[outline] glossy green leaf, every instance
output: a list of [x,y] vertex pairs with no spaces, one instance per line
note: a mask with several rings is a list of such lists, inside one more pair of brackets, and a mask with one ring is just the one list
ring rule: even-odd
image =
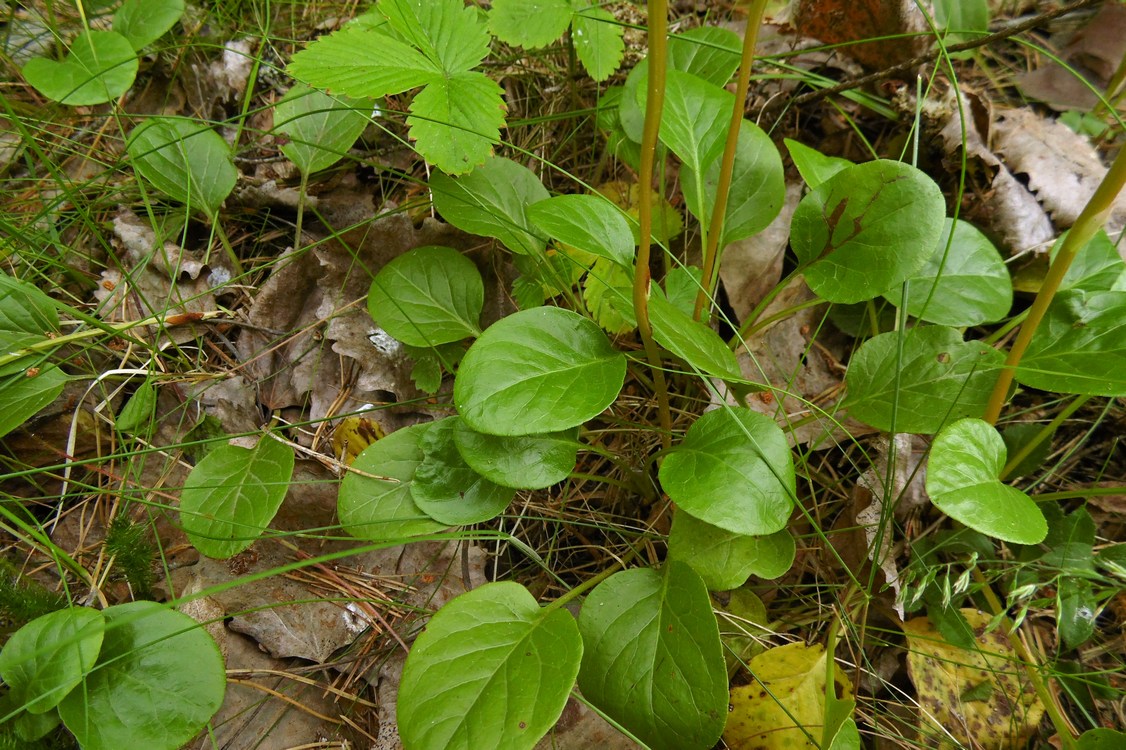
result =
[[35,358],[28,357],[13,364],[25,363],[28,368],[0,378],[0,400],[5,406],[0,412],[0,438],[23,424],[42,409],[53,402],[61,394],[69,377],[55,365],[34,364]]
[[1059,633],[1066,649],[1075,649],[1087,642],[1094,633],[1099,606],[1098,599],[1093,590],[1091,582],[1082,578],[1064,576],[1059,580],[1057,618]]
[[599,82],[607,80],[618,68],[622,61],[624,52],[623,28],[609,11],[590,0],[571,0],[575,13],[572,22],[572,42],[575,48],[576,55],[592,79]]
[[[703,174],[719,156],[723,149],[735,97],[724,89],[709,84],[690,74],[669,70],[667,74],[664,109],[661,117],[660,140],[695,174]],[[701,216],[699,206],[688,205],[697,217]]]
[[1006,455],[1003,439],[992,426],[982,420],[969,418],[957,421],[943,428],[934,439],[927,468],[926,489],[936,507],[954,519],[985,535],[1017,544],[1037,544],[1045,538],[1048,528],[1044,516],[1034,501],[1024,493],[999,481],[998,476],[1005,463]]
[[635,250],[632,232],[621,210],[603,197],[598,195],[561,195],[527,206],[527,217],[537,228],[550,237],[587,253],[616,262],[632,270]]
[[945,201],[937,185],[922,172],[906,164],[885,160],[878,160],[846,168],[813,190],[799,203],[791,223],[791,244],[805,270],[805,279],[814,293],[831,302],[850,303],[874,298],[918,272],[930,257],[941,232],[945,216]]
[[407,121],[417,151],[439,169],[448,174],[464,174],[485,163],[492,153],[492,149],[500,140],[500,129],[505,123],[505,108],[500,85],[480,71],[463,71],[434,80],[417,94],[411,104]]
[[131,132],[127,145],[127,150],[136,170],[151,184],[168,196],[192,209],[199,209],[214,219],[221,204],[233,189],[237,178],[230,147],[211,127],[204,123],[180,117],[154,117],[146,120]]
[[334,96],[298,83],[276,104],[274,115],[275,131],[284,134],[288,140],[281,147],[282,153],[303,173],[307,175],[330,167],[342,158],[367,126],[372,105],[371,99],[356,99]]
[[507,437],[489,435],[474,431],[460,419],[453,434],[456,445],[462,457],[473,470],[496,484],[517,489],[543,489],[566,479],[575,466],[579,446],[576,429],[543,434]]
[[713,526],[744,535],[769,535],[782,530],[787,524],[794,502],[796,483],[792,456],[785,435],[772,420],[749,409],[740,407],[718,409],[705,413],[688,430],[682,442],[669,453],[660,467],[659,476],[664,489],[681,510]]
[[672,35],[668,38],[668,64],[671,69],[691,74],[717,87],[724,87],[729,81],[740,64],[742,41],[734,31],[716,26],[705,25]]
[[683,750],[687,748],[709,748],[718,740],[726,720],[728,699],[726,671],[717,624],[703,580],[686,564],[669,560],[660,572],[645,568],[618,572],[596,587],[583,604],[579,622],[585,648],[578,682],[584,696],[654,750]]
[[692,367],[706,374],[727,379],[740,380],[742,375],[735,355],[717,333],[668,301],[660,290],[654,290],[649,301],[649,310],[654,338],[656,342]]
[[[968,327],[999,320],[1007,315],[1012,304],[1012,280],[998,250],[981,232],[967,222],[947,219],[945,227],[933,253],[922,268],[908,279],[908,300],[906,310],[908,314],[929,322],[956,327]],[[896,306],[902,301],[900,287],[885,292],[883,297]],[[954,236],[950,240],[952,224]]]
[[547,242],[533,227],[525,214],[525,206],[547,199],[549,195],[537,176],[523,165],[501,157],[494,157],[468,175],[457,179],[438,172],[432,174],[429,185],[433,196],[434,206],[447,222],[466,232],[498,239],[513,253],[538,254],[544,250]]
[[454,599],[436,613],[412,647],[403,670],[397,698],[398,729],[405,746],[422,750],[478,750],[482,748],[532,749],[557,721],[573,687],[583,653],[583,642],[573,617],[566,609],[543,609],[525,588],[513,582],[488,583]]
[[700,575],[709,590],[724,591],[741,587],[752,574],[765,579],[777,578],[789,570],[793,563],[796,550],[794,539],[786,529],[764,536],[747,536],[716,527],[699,520],[686,513],[679,512],[675,515],[669,536],[669,558],[687,563]]
[[949,45],[978,39],[989,33],[990,10],[988,0],[937,0],[934,4],[934,19],[937,26],[945,32],[945,43]]
[[420,442],[431,424],[425,423],[397,430],[372,444],[358,455],[352,464],[353,472],[347,473],[342,481],[338,497],[338,514],[342,525],[349,534],[361,539],[384,541],[437,532],[447,528],[421,511],[414,501],[411,489],[415,471],[424,458]]
[[489,27],[494,36],[507,43],[531,49],[540,48],[558,40],[566,30],[571,21],[572,11],[569,0],[494,0],[489,11]]
[[[30,744],[44,738],[61,725],[61,718],[56,709],[40,714],[36,714],[25,712],[21,713],[14,718],[11,725],[19,739]],[[31,747],[38,747],[38,744],[32,744]]]
[[24,332],[40,339],[59,330],[59,318],[55,306],[50,299],[34,285],[0,272],[0,331]]
[[635,329],[637,324],[632,301],[632,268],[627,269],[609,260],[599,259],[592,266],[583,283],[583,296],[589,312],[597,324],[609,333],[617,335],[627,333]]
[[1078,750],[1121,750],[1122,747],[1126,747],[1126,733],[1106,728],[1099,728],[1086,731],[1080,736],[1077,746]]
[[[1043,426],[1032,423],[1019,422],[1010,424],[1004,427],[1002,431],[1002,436],[1005,443],[1008,456],[1010,460],[1034,440],[1038,440]],[[1045,467],[1045,463],[1052,449],[1051,436],[1038,442],[1011,471],[1007,478],[1016,478],[1032,474]]]
[[[1114,291],[1126,291],[1123,285],[1126,281],[1126,263],[1119,254],[1118,249],[1103,229],[1099,230],[1093,238],[1075,255],[1060,285],[1060,290],[1081,289],[1089,292]],[[1053,261],[1066,237],[1065,232],[1051,249],[1050,256]]]
[[156,389],[151,379],[146,379],[137,388],[121,410],[114,421],[115,429],[124,434],[131,434],[140,431],[149,424],[153,417],[157,402],[157,394]]
[[46,614],[32,620],[11,635],[0,654],[0,674],[9,689],[8,700],[34,714],[41,714],[57,706],[83,679],[94,666],[102,645],[104,629],[104,617],[100,611],[82,607],[70,607]]
[[815,189],[841,171],[853,166],[853,162],[843,158],[827,156],[816,150],[799,142],[786,138],[784,142],[795,166],[810,189]]
[[677,266],[670,271],[666,277],[664,284],[668,301],[677,309],[689,316],[693,314],[696,296],[702,287],[702,269],[695,266]]
[[455,443],[454,437],[458,418],[450,417],[434,422],[419,442],[424,458],[415,471],[410,490],[415,504],[431,518],[448,525],[466,525],[492,520],[506,509],[514,496],[516,490],[498,485],[475,471],[462,457]]
[[1049,307],[1016,371],[1016,379],[1023,385],[1043,390],[1086,395],[1119,396],[1126,395],[1126,291],[1085,292],[1080,289],[1072,289],[1058,294]]
[[472,429],[489,434],[512,436],[559,431],[577,426],[599,414],[615,401],[625,379],[625,356],[614,349],[605,335],[595,323],[573,312],[559,308],[544,307],[515,313],[494,324],[472,345],[461,363],[454,388],[454,402],[460,415]]
[[376,323],[395,339],[412,346],[425,347],[440,345],[480,335],[478,322],[484,303],[484,287],[481,274],[473,262],[454,249],[440,246],[425,246],[408,251],[385,265],[374,278],[369,291],[368,309]]
[[349,25],[336,32],[319,38],[295,54],[287,70],[296,79],[312,86],[339,94],[357,98],[374,98],[401,93],[427,84],[442,74],[439,65],[405,42],[386,33],[357,25]]
[[127,91],[135,79],[138,68],[138,61],[133,47],[125,37],[115,31],[84,31],[74,39],[66,57],[61,62],[43,57],[32,58],[23,68],[22,73],[27,82],[48,99],[69,105],[93,105],[112,101]]
[[215,642],[201,625],[188,616],[147,600],[108,607],[104,612],[106,628],[98,663],[81,688],[71,692],[58,708],[66,727],[73,733],[84,750],[116,750],[142,747],[148,750],[176,750],[195,736],[222,706],[226,682],[224,660]]
[[854,417],[881,430],[926,434],[936,432],[944,424],[962,417],[980,416],[984,411],[1003,362],[1003,355],[991,347],[977,341],[963,342],[958,330],[940,326],[925,326],[907,330],[901,347],[899,332],[885,333],[867,340],[853,356],[845,378],[848,394],[844,405]]
[[131,44],[134,50],[138,51],[156,41],[173,27],[185,12],[185,0],[126,0],[113,16],[113,30],[126,38]]
[[[737,146],[720,247],[757,234],[767,227],[779,214],[785,198],[784,172],[780,154],[769,137],[756,124],[742,119]],[[697,217],[710,222],[715,206],[714,197],[718,187],[720,168],[719,160],[715,160],[707,171],[702,182],[703,196],[698,196],[696,175],[687,165],[680,173],[687,206],[701,206],[705,217]]]
[[257,540],[276,514],[288,490],[295,462],[293,448],[265,434],[252,449],[230,444],[220,445],[210,451],[192,470],[185,481],[180,500],[181,523],[190,541],[202,554],[215,558],[226,559],[246,549]]

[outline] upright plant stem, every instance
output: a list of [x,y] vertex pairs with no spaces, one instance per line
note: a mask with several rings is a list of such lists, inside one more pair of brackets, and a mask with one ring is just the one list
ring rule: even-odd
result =
[[733,168],[749,84],[758,34],[767,0],[752,0],[748,16],[736,86],[735,100],[720,165],[720,171],[704,256],[702,278],[703,282],[695,301],[694,317],[699,320],[706,301],[713,297],[717,285],[719,245],[733,173]]
[[989,401],[984,419],[991,424],[996,422],[1004,404],[1017,367],[1077,253],[1086,245],[1106,222],[1113,208],[1113,203],[1126,181],[1126,148],[1119,152],[1112,165],[1065,238],[1015,339]]
[[653,174],[665,88],[667,56],[667,0],[648,0],[649,52],[648,60],[649,72],[648,93],[641,146],[639,184],[639,209],[640,241],[633,287],[633,299],[638,330],[648,359],[653,369],[655,389],[662,429],[662,443],[666,449],[671,447],[671,418],[667,388],[659,352],[653,339],[648,307],[648,299],[651,280],[650,263],[652,238]]

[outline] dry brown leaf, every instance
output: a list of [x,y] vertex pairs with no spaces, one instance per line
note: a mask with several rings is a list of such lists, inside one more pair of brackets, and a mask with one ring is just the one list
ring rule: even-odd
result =
[[984,750],[1017,750],[1024,747],[1040,721],[1044,708],[1030,686],[1026,673],[1005,635],[999,630],[985,632],[991,617],[975,609],[961,609],[962,613],[974,631],[978,647],[978,651],[968,651],[947,643],[925,616],[903,623],[908,645],[908,670],[917,691],[922,714],[920,728],[921,739],[926,745],[941,741],[946,747],[960,743]]
[[751,237],[731,243],[724,250],[721,261],[720,274],[729,303],[741,322],[765,295],[780,280],[784,255],[789,243],[790,220],[802,196],[802,183],[791,183],[786,185],[786,195],[781,211],[774,221],[761,232]]
[[932,42],[926,18],[913,0],[795,0],[791,5],[792,22],[800,34],[832,44],[871,40],[845,47],[842,51],[858,60],[868,68],[880,69],[913,58],[927,51]]

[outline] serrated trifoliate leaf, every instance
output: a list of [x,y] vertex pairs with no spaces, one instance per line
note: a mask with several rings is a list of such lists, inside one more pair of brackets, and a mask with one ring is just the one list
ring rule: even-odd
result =
[[486,162],[500,138],[500,129],[505,123],[505,108],[500,85],[479,71],[462,71],[434,80],[416,95],[410,106],[410,116],[407,121],[417,151],[442,171],[451,174],[463,174]]
[[150,183],[163,193],[193,209],[201,210],[213,219],[223,201],[235,186],[237,175],[229,145],[206,123],[179,117],[154,117],[146,120],[131,132],[127,145],[127,150],[136,170]]
[[472,429],[489,434],[507,436],[526,435],[564,430],[581,424],[599,414],[614,402],[623,384],[626,364],[624,355],[616,350],[595,323],[571,311],[552,306],[518,312],[502,319],[486,330],[470,348],[460,366],[455,383],[454,402],[462,418]]
[[806,282],[817,295],[832,302],[851,303],[874,298],[918,272],[930,257],[941,232],[945,216],[945,201],[937,185],[925,174],[910,165],[887,160],[876,160],[844,169],[806,195],[798,205],[791,223],[791,244],[804,270]]
[[538,234],[525,215],[525,207],[548,198],[548,192],[535,174],[522,165],[501,157],[493,157],[468,175],[456,179],[439,172],[432,174],[429,184],[435,207],[447,222],[464,231],[498,239],[512,252],[523,254],[537,254],[544,250],[547,240]]
[[23,332],[40,339],[59,329],[59,318],[55,306],[50,299],[34,285],[0,272],[0,331]]
[[[1126,265],[1115,246],[1104,230],[1099,230],[1087,244],[1076,253],[1060,285],[1060,290],[1079,289],[1090,292],[1114,290],[1122,291],[1123,280],[1126,276]],[[1066,237],[1066,232],[1052,248],[1050,255],[1053,261]]]
[[370,99],[355,99],[331,95],[298,83],[276,105],[274,115],[275,130],[285,135],[289,140],[281,146],[282,153],[303,173],[307,175],[331,166],[341,159],[368,125],[372,103]]
[[480,334],[478,322],[484,304],[484,289],[481,274],[474,263],[452,248],[440,246],[426,246],[408,251],[384,266],[372,281],[368,298],[368,309],[376,323],[395,339],[412,346],[429,347],[449,343]]
[[407,43],[388,34],[359,24],[347,26],[336,32],[319,38],[294,56],[287,70],[295,78],[314,87],[357,98],[368,97],[373,98],[401,93],[425,85],[441,75],[440,67]]
[[575,14],[572,20],[572,40],[578,59],[594,81],[605,81],[618,68],[622,61],[624,51],[623,28],[609,11],[588,0],[572,0]]
[[37,358],[29,357],[18,361],[12,365],[19,365],[20,369],[13,373],[0,378],[0,402],[5,406],[0,412],[0,438],[23,424],[31,417],[55,400],[61,393],[68,379],[67,375],[56,366],[39,363]]
[[354,537],[375,541],[385,541],[441,531],[446,528],[421,511],[413,500],[411,488],[415,472],[424,457],[420,442],[431,424],[420,424],[398,430],[375,442],[356,457],[352,464],[354,471],[346,474],[341,484],[338,499],[338,515],[345,530]]
[[716,332],[669,302],[661,291],[655,289],[649,300],[649,310],[654,340],[659,344],[692,367],[705,374],[731,380],[742,379],[742,374],[735,355]]
[[61,62],[40,56],[29,60],[22,70],[24,78],[40,93],[51,100],[74,106],[99,104],[114,100],[130,88],[135,78],[138,68],[137,56],[130,41],[115,31],[87,31],[82,32],[74,39],[66,57]]
[[578,682],[584,697],[655,750],[711,747],[722,732],[727,712],[727,676],[717,624],[704,583],[694,571],[682,562],[668,561],[660,572],[645,568],[618,572],[596,587],[583,604],[579,622],[585,648]]
[[[706,171],[722,152],[735,97],[726,90],[709,84],[690,74],[668,70],[664,106],[661,117],[660,140],[696,175]],[[688,205],[695,215],[700,216],[697,206]]]
[[459,419],[454,434],[455,443],[463,459],[476,472],[499,485],[519,489],[541,489],[565,480],[575,466],[579,444],[577,440],[577,429],[573,429],[545,434],[505,437],[476,432]]
[[284,499],[289,487],[296,455],[291,447],[267,435],[260,438],[253,449],[228,444],[215,447],[194,467],[185,481],[180,502],[181,523],[190,541],[202,553],[210,557],[222,559],[228,558],[248,548],[269,525]]
[[126,38],[137,51],[154,42],[173,27],[186,10],[184,0],[126,0],[116,12],[113,19],[113,30]]
[[739,36],[731,30],[715,26],[701,26],[681,33],[671,35],[668,40],[668,64],[671,69],[691,74],[718,87],[725,86],[739,66],[742,46]]
[[818,151],[799,142],[786,138],[784,142],[794,163],[802,178],[810,189],[815,189],[841,171],[853,166],[853,162],[843,158],[827,156]]
[[[1012,280],[998,250],[981,232],[967,222],[948,219],[934,251],[923,267],[906,281],[908,288],[907,313],[928,322],[957,327],[966,327],[999,320],[1007,314],[1012,304]],[[883,297],[896,306],[901,302],[901,288],[895,288],[884,293]]]
[[561,714],[578,673],[584,646],[574,619],[566,609],[543,610],[525,588],[512,582],[488,583],[454,599],[437,612],[412,647],[404,667],[397,700],[398,730],[406,746],[423,750],[477,750],[481,748],[531,749],[550,730]]
[[[723,229],[719,243],[720,247],[756,234],[766,228],[780,212],[785,196],[784,172],[780,154],[769,137],[756,124],[742,119],[737,146]],[[681,178],[687,206],[699,206],[704,213],[700,220],[710,222],[715,207],[714,198],[720,177],[720,165],[717,159],[707,171],[702,182],[703,196],[699,196],[696,175],[689,166],[682,170]]]
[[583,283],[583,292],[584,300],[590,313],[597,324],[609,333],[617,335],[627,333],[635,329],[637,324],[632,301],[632,268],[628,269],[606,259],[599,259],[592,266]]
[[512,499],[516,490],[496,484],[475,471],[462,457],[454,440],[458,417],[449,417],[433,423],[420,442],[424,460],[416,468],[411,485],[411,495],[418,508],[439,522],[450,525],[466,525],[490,520],[505,510]]
[[681,510],[711,525],[744,535],[769,535],[782,530],[787,524],[794,502],[796,483],[792,456],[784,432],[770,419],[744,407],[717,409],[704,414],[690,427],[683,441],[666,456],[659,473],[661,485]]
[[467,71],[479,64],[488,53],[490,38],[485,22],[477,8],[465,5],[461,0],[381,0],[376,9],[386,17],[391,27],[407,41],[440,66],[445,73],[452,74]]
[[597,195],[561,195],[527,206],[527,217],[533,224],[550,237],[587,253],[614,261],[628,268],[632,268],[634,256],[634,242],[630,227],[621,210],[604,197]]
[[881,334],[865,342],[853,356],[846,377],[848,392],[844,405],[854,417],[881,430],[925,434],[937,432],[943,424],[964,417],[979,416],[983,414],[1004,359],[1002,354],[988,345],[975,341],[964,342],[956,329],[939,326],[923,326],[907,330],[901,344],[898,331]]
[[14,705],[34,714],[41,714],[57,706],[73,688],[77,686],[94,666],[102,645],[105,619],[100,611],[83,607],[70,607],[43,615],[32,620],[11,635],[0,654],[0,674],[8,688],[7,698]]
[[1043,390],[1086,395],[1117,396],[1126,395],[1126,291],[1084,292],[1081,288],[1060,292],[1049,306],[1044,318],[1035,333],[1016,371],[1016,378],[1021,384]]
[[989,424],[979,419],[968,418],[957,421],[943,428],[934,439],[927,467],[926,489],[934,505],[952,518],[985,535],[1017,544],[1037,544],[1046,537],[1048,529],[1046,519],[1034,501],[1024,493],[1001,482],[998,477],[1006,461],[1006,449],[1000,434]]
[[86,678],[82,688],[72,691],[58,708],[64,723],[85,750],[115,750],[144,747],[148,750],[176,750],[198,733],[222,705],[226,683],[224,660],[216,644],[204,627],[188,616],[147,600],[108,607],[104,612],[105,632],[97,664]]
[[724,591],[741,587],[751,574],[767,579],[776,579],[791,568],[796,550],[794,539],[786,529],[764,536],[747,536],[716,527],[699,520],[686,513],[679,512],[675,515],[669,536],[669,558],[687,563],[700,575],[709,590]]
[[569,0],[494,0],[489,13],[489,28],[494,35],[506,43],[532,49],[543,47],[559,39],[571,22],[572,12]]

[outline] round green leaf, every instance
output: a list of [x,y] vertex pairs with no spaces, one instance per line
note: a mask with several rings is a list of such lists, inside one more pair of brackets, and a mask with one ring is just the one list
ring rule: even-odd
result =
[[15,706],[34,714],[41,714],[55,707],[77,686],[94,666],[103,642],[104,618],[101,612],[89,608],[71,607],[43,615],[29,622],[11,635],[0,654],[0,675],[9,688],[8,699]]
[[205,123],[185,118],[171,117],[154,117],[148,119],[136,128],[128,138],[127,151],[137,171],[150,183],[163,193],[193,209],[199,209],[213,219],[224,199],[229,195],[237,180],[237,171],[234,166],[230,148],[220,135]]
[[843,158],[827,156],[816,150],[799,142],[786,138],[784,142],[792,159],[802,178],[810,189],[816,188],[839,172],[853,166],[853,162]]
[[281,146],[282,153],[303,173],[307,175],[331,166],[341,159],[357,140],[369,122],[372,103],[370,99],[354,99],[341,96],[334,96],[298,83],[276,104],[274,116],[275,130],[285,135],[288,141]]
[[696,28],[672,35],[668,39],[668,65],[672,69],[691,74],[718,87],[725,87],[740,63],[742,39],[732,30],[715,26],[701,26]]
[[685,512],[713,526],[744,535],[769,535],[782,530],[788,522],[796,491],[796,480],[791,452],[783,432],[772,420],[749,409],[739,407],[716,409],[701,416],[688,430],[683,441],[668,454],[659,470],[661,484],[672,500]]
[[999,481],[998,477],[1006,461],[1006,452],[1003,439],[991,425],[979,419],[968,418],[952,423],[939,432],[933,442],[927,468],[926,489],[936,507],[952,518],[985,535],[1017,544],[1037,544],[1046,538],[1048,529],[1045,517],[1034,501],[1024,493]]
[[716,619],[703,581],[685,563],[668,560],[660,573],[650,569],[635,569],[616,573],[594,589],[583,604],[578,624],[585,647],[578,683],[585,697],[655,750],[711,747],[718,739],[725,724],[728,699],[726,670]]
[[1000,352],[980,342],[963,342],[958,330],[940,326],[924,326],[908,330],[901,347],[899,331],[880,334],[865,342],[851,359],[845,380],[849,395],[843,404],[854,417],[881,430],[925,434],[936,432],[946,423],[955,419],[983,414],[1004,359]]
[[796,550],[794,539],[786,529],[764,536],[747,536],[716,527],[699,520],[686,513],[678,512],[675,516],[669,536],[669,558],[689,564],[701,577],[709,590],[724,591],[741,587],[752,574],[765,579],[777,578],[789,570],[793,563]]
[[188,616],[147,600],[110,607],[104,611],[106,628],[99,661],[80,689],[73,690],[58,708],[65,725],[75,735],[84,750],[115,750],[144,747],[148,750],[176,750],[198,733],[222,705],[226,681],[224,660],[215,642],[201,625]]
[[435,207],[445,220],[456,227],[468,233],[497,238],[512,252],[522,254],[540,254],[547,243],[533,228],[525,215],[525,207],[548,198],[547,190],[533,172],[518,163],[499,157],[493,157],[465,177],[453,178],[438,171],[432,175],[429,183]]
[[[747,120],[742,120],[737,145],[731,184],[720,242],[720,247],[757,234],[767,227],[780,212],[785,196],[784,170],[780,154],[768,135],[755,124]],[[681,181],[687,205],[694,206],[702,205],[709,223],[715,207],[714,199],[718,186],[721,166],[717,159],[706,171],[702,184],[704,190],[702,200],[698,195],[697,181],[694,172],[687,166],[682,170]]]
[[85,31],[75,38],[67,55],[62,62],[40,57],[28,61],[22,71],[25,78],[35,89],[49,99],[68,105],[94,105],[114,100],[130,88],[135,78],[138,68],[138,61],[133,47],[128,39],[115,31]]
[[1106,728],[1099,728],[1086,731],[1080,737],[1078,743],[1078,750],[1119,750],[1126,745],[1126,733]]
[[134,50],[139,51],[144,47],[154,42],[173,27],[186,10],[184,0],[126,0],[116,12],[113,19],[113,30],[128,39]]
[[1016,378],[1021,384],[1043,390],[1077,394],[1109,396],[1126,396],[1126,291],[1086,292],[1078,288],[1059,293],[1049,307],[1016,371]]
[[617,351],[595,323],[571,311],[551,306],[518,312],[501,320],[486,330],[467,352],[460,366],[455,383],[454,402],[462,418],[474,430],[494,435],[511,436],[560,431],[579,425],[599,414],[615,401],[624,381],[626,363],[624,355]]
[[368,308],[375,321],[391,336],[410,346],[429,347],[449,343],[481,334],[478,322],[484,303],[484,288],[481,274],[474,263],[454,249],[440,246],[427,246],[414,249],[392,260],[376,276],[369,289]]
[[342,525],[349,534],[361,539],[383,541],[437,532],[447,528],[421,511],[415,503],[411,491],[415,470],[424,458],[420,442],[431,424],[420,424],[398,430],[375,442],[358,455],[342,481],[338,498],[338,514]]
[[545,434],[505,437],[484,434],[471,429],[463,420],[458,420],[454,436],[456,446],[465,462],[475,471],[498,485],[519,489],[543,489],[566,479],[575,466],[578,448],[577,429],[573,429]]
[[[909,315],[934,323],[957,327],[966,327],[999,320],[1007,314],[1012,304],[1012,280],[999,252],[989,239],[969,223],[947,219],[943,234],[923,268],[908,279],[908,301],[905,309]],[[900,289],[893,289],[882,296],[897,307],[901,301]]]
[[632,268],[634,257],[634,244],[632,232],[621,210],[601,195],[561,195],[527,206],[527,217],[541,230],[554,239],[593,255],[611,260],[627,268]]
[[813,190],[799,204],[791,222],[791,244],[805,270],[805,278],[812,291],[830,302],[851,303],[874,298],[918,272],[931,255],[945,218],[945,202],[937,184],[918,169],[899,162],[877,160],[844,169]]
[[478,750],[482,748],[532,749],[559,718],[572,688],[582,659],[583,642],[573,617],[566,609],[543,610],[525,588],[513,582],[488,583],[454,599],[435,614],[414,644],[404,666],[397,702],[398,730],[406,746],[423,750]]
[[498,485],[473,470],[460,455],[454,440],[458,418],[450,417],[433,423],[420,442],[424,458],[416,469],[411,486],[411,494],[417,506],[435,520],[448,525],[466,525],[490,520],[504,511],[512,500],[516,490]]
[[[661,116],[660,139],[695,175],[708,169],[723,150],[735,96],[723,88],[711,85],[691,74],[670,70],[666,74],[665,101]],[[701,217],[699,207],[689,203],[689,207],[697,217]],[[639,90],[638,95],[643,96],[645,90]]]
[[661,291],[657,290],[650,296],[649,309],[654,339],[663,347],[696,369],[706,374],[730,380],[742,380],[742,374],[735,355],[717,333],[668,301]]
[[0,437],[23,425],[27,420],[56,399],[62,392],[68,380],[67,375],[54,365],[35,364],[39,358],[27,357],[12,364],[19,365],[20,371],[0,377],[0,401],[5,406],[0,412]]
[[288,490],[296,458],[291,447],[267,435],[261,438],[252,450],[228,443],[214,448],[193,468],[184,483],[180,503],[181,523],[190,541],[203,554],[213,558],[226,559],[246,549],[258,539],[276,514]]

